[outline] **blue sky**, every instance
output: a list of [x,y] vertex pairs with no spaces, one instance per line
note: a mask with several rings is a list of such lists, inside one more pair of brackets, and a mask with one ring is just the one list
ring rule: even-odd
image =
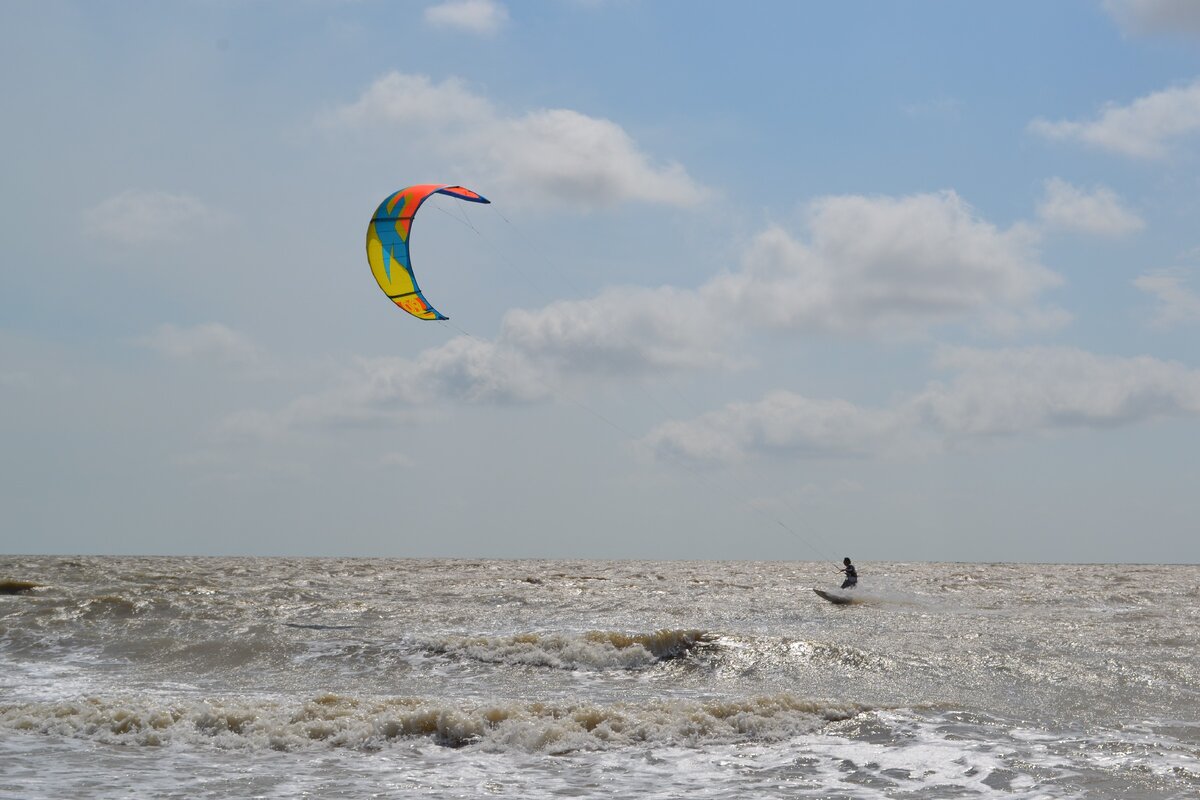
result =
[[[0,551],[15,553],[152,553],[442,556],[1197,562],[1200,558],[1200,365],[1195,344],[1200,325],[1200,7],[1182,0],[980,3],[459,2],[6,3],[0,10],[0,100],[4,103],[0,285]],[[362,245],[376,205],[396,188],[426,181],[465,185],[494,200],[486,207],[432,200],[417,219],[412,252],[423,289],[449,323],[422,323],[396,310],[373,284]]]

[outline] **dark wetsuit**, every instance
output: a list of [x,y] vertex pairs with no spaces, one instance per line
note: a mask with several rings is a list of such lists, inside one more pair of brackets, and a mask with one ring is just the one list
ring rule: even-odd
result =
[[856,568],[851,564],[847,564],[841,571],[846,574],[846,578],[841,587],[841,589],[853,588],[857,583],[857,575]]

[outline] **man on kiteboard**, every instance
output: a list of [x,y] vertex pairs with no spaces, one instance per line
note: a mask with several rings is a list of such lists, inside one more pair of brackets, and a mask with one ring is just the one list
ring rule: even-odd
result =
[[843,559],[844,568],[839,569],[839,572],[846,573],[846,578],[842,584],[840,589],[845,589],[854,588],[857,584],[857,572],[849,557]]

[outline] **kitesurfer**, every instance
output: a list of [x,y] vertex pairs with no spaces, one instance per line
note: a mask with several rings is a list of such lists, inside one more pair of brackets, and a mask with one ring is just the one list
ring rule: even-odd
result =
[[857,572],[849,557],[843,559],[844,568],[839,569],[839,572],[845,573],[846,577],[840,588],[845,589],[854,588],[857,584]]

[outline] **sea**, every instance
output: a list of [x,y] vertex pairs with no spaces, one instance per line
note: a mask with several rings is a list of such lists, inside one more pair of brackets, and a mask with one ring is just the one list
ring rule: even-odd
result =
[[793,562],[460,560],[0,556],[0,799],[96,798],[1185,798],[1200,798],[1200,566],[911,563],[860,563],[853,604],[831,605],[811,590],[838,588],[836,564]]

